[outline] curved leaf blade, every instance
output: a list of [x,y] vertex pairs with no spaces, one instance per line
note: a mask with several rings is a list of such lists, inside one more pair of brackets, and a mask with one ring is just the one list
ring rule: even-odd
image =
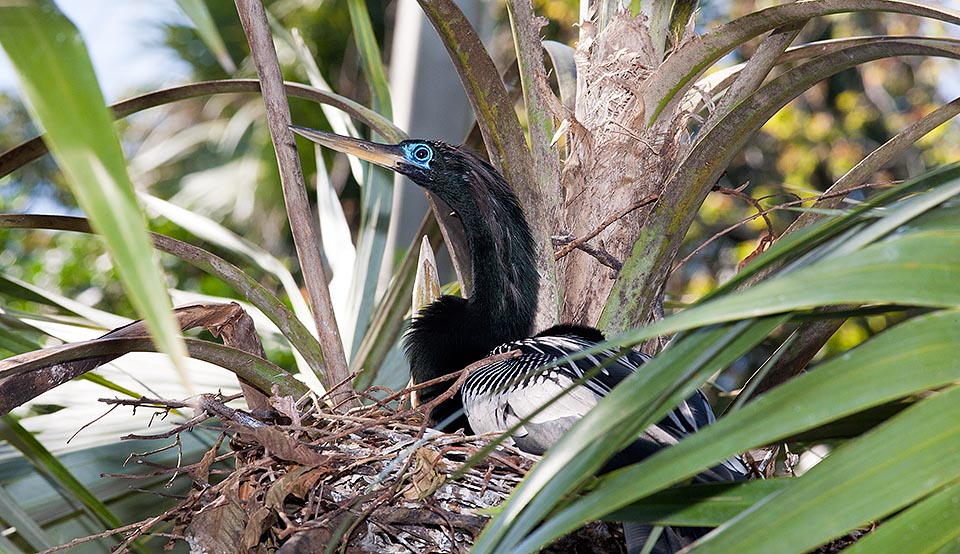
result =
[[915,554],[946,554],[960,549],[960,526],[956,525],[960,518],[960,482],[955,482],[946,487],[889,520],[877,529],[859,540],[844,551],[850,554],[876,553],[891,554],[910,551]]
[[[524,541],[525,548],[546,544],[584,522],[592,520],[691,476],[736,453],[767,444],[857,412],[918,392],[950,384],[960,379],[960,368],[955,357],[955,345],[960,339],[960,311],[944,310],[913,319],[881,334],[859,347],[820,366],[816,370],[802,375],[760,397],[672,447],[661,451],[640,463],[604,476],[595,489],[554,515]],[[905,372],[904,367],[923,367],[923,371]]]
[[852,11],[882,11],[920,16],[960,25],[960,13],[946,8],[896,0],[821,0],[823,1],[790,3],[757,11],[727,23],[698,38],[683,44],[667,58],[658,70],[658,74],[644,93],[644,105],[651,107],[647,123],[651,123],[667,110],[668,105],[679,100],[698,76],[710,66],[742,43],[777,28],[816,17]]
[[787,544],[795,552],[806,551],[871,521],[884,517],[960,477],[960,427],[956,423],[960,418],[960,387],[952,387],[917,404],[858,439],[842,445],[792,485],[743,512],[730,522],[702,539],[697,546],[698,552],[712,553],[737,552],[747,554],[777,551]]
[[[176,86],[144,94],[112,105],[111,109],[115,117],[122,118],[147,109],[186,99],[216,94],[233,93],[260,93],[260,82],[255,79],[229,79],[227,80],[207,81]],[[299,83],[285,82],[284,86],[288,95],[336,108],[363,122],[391,142],[399,142],[405,138],[405,133],[384,117],[369,109],[345,97],[326,91]],[[38,137],[27,141],[7,151],[0,155],[0,177],[6,176],[14,170],[44,155],[47,151],[47,145]]]
[[817,82],[844,69],[884,57],[904,55],[960,56],[957,52],[908,42],[892,41],[859,45],[814,59],[786,72],[741,102],[699,139],[691,152],[669,178],[667,189],[685,190],[683,194],[663,195],[655,206],[630,254],[626,259],[608,298],[598,326],[609,331],[620,331],[638,326],[649,311],[651,304],[665,279],[685,235],[710,189],[737,153],[771,116],[799,94]]
[[189,378],[183,368],[186,350],[170,311],[172,306],[148,237],[145,218],[137,202],[126,168],[126,163],[84,44],[73,24],[50,2],[39,2],[0,9],[0,42],[12,61],[21,80],[22,88],[36,118],[47,131],[46,140],[64,173],[80,205],[104,240],[132,304],[145,319],[160,349],[170,356],[184,383],[189,383]]

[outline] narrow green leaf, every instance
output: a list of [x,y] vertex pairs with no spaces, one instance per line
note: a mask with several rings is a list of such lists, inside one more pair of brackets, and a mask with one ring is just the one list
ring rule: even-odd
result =
[[622,382],[560,439],[513,493],[502,513],[489,524],[473,546],[476,553],[509,551],[514,552],[527,551],[517,546],[526,534],[544,519],[560,499],[564,498],[598,470],[607,458],[635,438],[643,430],[663,416],[683,399],[689,396],[712,374],[727,366],[765,337],[786,319],[782,318],[769,318],[764,320],[739,322],[735,324],[711,327],[674,340],[671,347],[644,365],[644,371],[634,373]]
[[366,4],[360,0],[348,0],[347,4],[349,10],[354,37],[362,62],[362,68],[371,93],[373,110],[379,113],[388,119],[392,119],[392,107],[386,73],[380,54],[380,49],[375,37]]
[[841,445],[824,460],[790,486],[741,514],[722,528],[699,541],[698,552],[769,553],[789,545],[791,551],[804,552],[869,522],[886,516],[960,477],[960,427],[956,423],[960,418],[960,387],[954,387],[920,402],[861,438]]
[[764,479],[760,480],[687,485],[664,490],[614,512],[604,517],[607,521],[633,521],[668,526],[692,526],[715,527],[720,525],[769,496],[789,486],[793,479]]
[[768,280],[748,289],[713,300],[641,329],[623,334],[622,338],[632,343],[663,334],[719,322],[840,304],[885,303],[937,307],[960,307],[960,290],[955,286],[960,280],[960,229],[917,232],[874,244],[852,254],[827,260]]
[[13,355],[42,348],[42,345],[26,338],[23,333],[14,331],[2,323],[0,323],[0,347]]
[[[661,451],[640,463],[602,477],[596,489],[552,516],[524,542],[525,549],[545,544],[587,521],[591,521],[684,479],[738,452],[761,446],[861,411],[917,392],[944,386],[960,379],[960,366],[956,364],[955,346],[960,339],[960,311],[944,310],[913,319],[888,330],[860,346],[773,390],[672,447]],[[905,371],[904,368],[922,368],[922,371]]]
[[[0,517],[7,525],[16,529],[17,535],[36,551],[44,550],[52,547],[57,544],[27,512],[22,509],[18,500],[8,493],[5,487],[0,486]],[[0,545],[1,550],[4,545]],[[20,552],[16,550],[11,552]]]
[[136,201],[122,152],[84,44],[73,24],[48,0],[35,0],[0,9],[0,43],[11,59],[21,81],[22,89],[36,119],[47,131],[46,139],[74,194],[96,230],[102,235],[131,302],[145,319],[161,350],[169,355],[184,382],[190,383],[184,368],[185,348],[171,313],[171,303],[148,238],[144,216]]
[[[544,49],[541,33],[542,21],[536,17],[531,0],[510,0],[506,4],[513,34],[527,121],[527,129],[536,180],[535,185],[550,207],[560,205],[560,162],[552,143],[554,132],[554,115],[550,101],[556,102],[549,88],[543,54]],[[528,210],[535,207],[527,206]]]
[[[843,243],[871,220],[902,209],[898,204],[911,195],[932,193],[945,186],[954,186],[960,179],[960,164],[951,164],[933,170],[876,194],[869,201],[861,203],[850,209],[836,212],[833,217],[789,233],[773,243],[768,249],[730,279],[703,297],[699,303],[716,296],[720,296],[760,281],[773,270],[789,262],[795,265],[807,263],[822,257]],[[914,211],[914,217],[923,215]]]
[[83,375],[79,378],[97,384],[105,388],[132,398],[140,398],[144,394],[141,392],[137,392],[117,384],[97,373],[91,372]]
[[228,75],[236,71],[236,66],[231,58],[218,29],[204,1],[200,0],[177,0],[178,4],[194,25],[200,37],[214,55],[221,67]]
[[899,554],[907,551],[913,554],[945,554],[960,551],[960,525],[956,525],[960,518],[960,482],[954,482],[889,520],[845,550],[846,554]]
[[107,528],[115,528],[121,526],[121,521],[69,471],[30,433],[20,425],[16,418],[10,415],[0,416],[0,436],[24,455],[36,468],[40,472],[59,487],[66,495],[84,506],[87,512]]

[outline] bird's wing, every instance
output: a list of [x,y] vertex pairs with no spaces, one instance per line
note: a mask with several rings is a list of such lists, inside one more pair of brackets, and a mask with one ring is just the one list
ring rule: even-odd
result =
[[[478,368],[463,385],[464,406],[472,427],[479,433],[505,431],[529,417],[529,421],[512,436],[521,449],[538,454],[543,452],[603,397],[650,358],[634,350],[618,351],[607,349],[552,367],[548,365],[596,345],[596,341],[576,334],[542,335],[508,343],[497,348],[493,353],[519,350],[522,355]],[[679,404],[660,421],[648,428],[638,440],[623,452],[622,461],[614,460],[611,468],[636,462],[665,446],[671,445],[716,420],[705,396],[698,390],[694,395]],[[747,474],[747,469],[737,457],[703,473],[701,481],[731,480]],[[537,414],[537,409],[555,398],[554,402]]]
[[574,385],[578,378],[566,370],[554,368],[537,371],[555,359],[540,352],[528,351],[519,356],[484,366],[472,373],[463,386],[463,405],[472,428],[478,433],[503,432],[526,420],[512,435],[514,441],[521,449],[534,454],[541,454],[578,420],[597,404],[599,396],[588,387]]

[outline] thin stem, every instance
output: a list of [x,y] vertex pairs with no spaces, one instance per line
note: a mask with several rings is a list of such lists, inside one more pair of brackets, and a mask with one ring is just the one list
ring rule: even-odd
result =
[[294,136],[289,127],[292,123],[279,64],[263,5],[257,0],[236,0],[238,11],[260,79],[271,137],[275,147],[284,197],[296,250],[299,258],[327,370],[327,384],[346,382],[344,388],[336,391],[334,397],[350,395],[349,382],[343,381],[350,376],[339,331],[334,315],[326,273],[323,267],[318,230],[308,200]]

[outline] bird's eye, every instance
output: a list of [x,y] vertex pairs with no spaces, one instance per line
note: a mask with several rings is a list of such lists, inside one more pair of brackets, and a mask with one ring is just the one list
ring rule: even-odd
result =
[[408,155],[410,160],[426,168],[433,157],[433,152],[431,148],[424,144],[418,144],[411,147],[408,151]]

